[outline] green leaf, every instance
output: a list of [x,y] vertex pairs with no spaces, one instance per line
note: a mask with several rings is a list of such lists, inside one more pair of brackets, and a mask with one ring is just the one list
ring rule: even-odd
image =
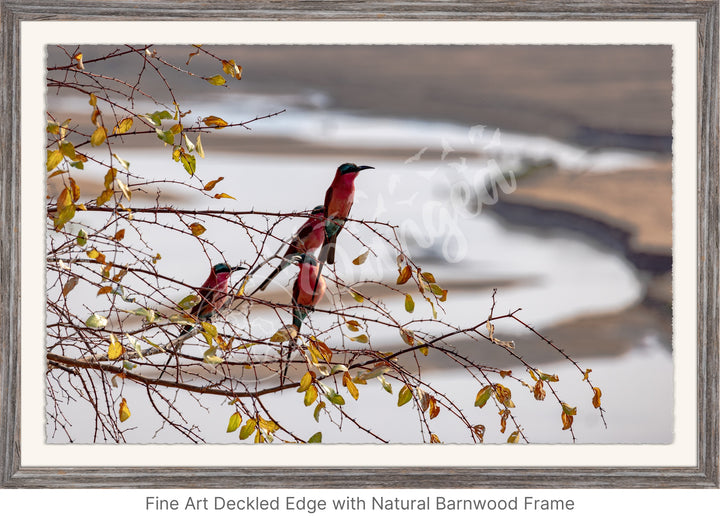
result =
[[86,326],[96,329],[101,329],[105,327],[108,323],[108,319],[98,314],[94,313],[86,320]]
[[157,111],[151,114],[142,115],[148,118],[151,122],[157,126],[159,126],[162,124],[162,120],[173,120],[173,115],[166,110],[161,111]]
[[491,385],[487,385],[480,390],[477,394],[476,399],[474,405],[480,408],[484,407],[487,402],[490,398],[492,394],[492,389]]
[[381,382],[383,387],[388,393],[392,394],[392,385],[386,380],[384,376],[380,375],[381,376],[378,376],[379,381]]
[[318,422],[319,422],[319,416],[321,411],[326,405],[325,403],[321,401],[316,407],[313,414],[314,419]]
[[88,236],[84,229],[80,229],[77,235],[76,240],[77,244],[80,246],[85,246],[87,242],[88,238]]
[[322,432],[318,432],[312,435],[308,440],[307,443],[321,443],[322,439]]
[[76,154],[75,149],[72,143],[66,141],[62,141],[60,145],[60,150],[63,154],[63,155],[71,160],[76,160]]
[[236,412],[230,417],[228,424],[226,432],[228,433],[233,432],[238,429],[242,421],[242,417],[240,413]]
[[180,156],[180,160],[185,170],[191,175],[195,174],[196,168],[196,160],[195,156],[183,152]]
[[157,135],[160,140],[170,145],[174,145],[174,135],[171,130],[163,131],[160,127],[155,129]]
[[199,303],[201,300],[200,296],[192,294],[183,298],[178,304],[181,309],[186,310],[190,309]]
[[409,313],[413,313],[415,306],[415,304],[411,295],[406,293],[405,298],[405,310]]
[[326,396],[330,402],[336,405],[344,405],[345,401],[343,397],[332,389],[328,388],[328,393],[327,391]]
[[412,392],[408,385],[403,385],[398,395],[397,406],[402,406],[408,402],[412,399]]
[[239,435],[239,440],[244,440],[248,438],[255,431],[256,425],[256,421],[253,419],[249,419],[241,429]]

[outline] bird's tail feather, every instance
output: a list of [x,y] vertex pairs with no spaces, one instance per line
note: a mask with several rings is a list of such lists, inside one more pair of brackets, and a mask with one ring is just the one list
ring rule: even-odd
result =
[[289,262],[283,260],[277,268],[271,272],[268,276],[258,288],[257,291],[264,291],[272,280],[286,267],[289,265]]

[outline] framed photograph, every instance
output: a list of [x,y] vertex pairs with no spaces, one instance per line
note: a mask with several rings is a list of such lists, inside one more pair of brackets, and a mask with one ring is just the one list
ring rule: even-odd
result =
[[200,13],[157,1],[128,9],[125,1],[102,4],[3,2],[2,211],[0,418],[2,487],[102,487],[184,487],[189,479],[205,488],[412,487],[718,487],[718,3],[657,1],[630,5],[597,3],[515,5],[495,2],[388,4],[324,4],[321,12],[259,2],[220,2]]

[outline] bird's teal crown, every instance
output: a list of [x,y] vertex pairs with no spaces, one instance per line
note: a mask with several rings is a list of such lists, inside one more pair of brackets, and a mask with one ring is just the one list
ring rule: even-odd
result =
[[341,174],[344,174],[358,172],[367,169],[375,169],[370,166],[358,166],[353,163],[343,163],[338,169]]
[[242,266],[230,267],[228,264],[224,263],[218,263],[213,266],[213,271],[215,274],[222,273],[230,273],[232,272],[243,268]]

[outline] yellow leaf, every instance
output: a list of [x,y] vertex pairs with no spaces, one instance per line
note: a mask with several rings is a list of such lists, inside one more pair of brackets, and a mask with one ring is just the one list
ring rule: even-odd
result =
[[396,282],[399,285],[405,284],[410,278],[412,274],[412,271],[409,265],[405,265],[403,269],[399,271],[399,275]]
[[587,381],[589,376],[589,373],[593,370],[591,369],[586,369],[583,376],[583,381]]
[[57,208],[56,215],[54,219],[54,223],[55,227],[58,231],[63,228],[64,225],[74,217],[76,209],[75,205],[72,200],[72,193],[66,186],[59,196],[57,202]]
[[76,160],[76,153],[73,144],[69,142],[62,141],[59,148],[63,155],[71,160]]
[[360,330],[360,323],[356,320],[351,320],[346,322],[346,325],[348,329],[354,332],[356,332]]
[[214,75],[214,76],[206,78],[204,79],[208,82],[213,85],[220,86],[224,85],[226,83],[226,79],[221,75]]
[[357,336],[349,339],[353,341],[359,342],[365,344],[369,342],[369,340],[368,336],[364,334],[361,334]]
[[305,373],[301,379],[300,384],[297,390],[299,392],[303,392],[307,390],[310,386],[315,378],[315,374],[310,371]]
[[92,146],[98,146],[104,143],[107,137],[107,132],[104,126],[98,126],[91,136],[91,142]]
[[91,93],[89,97],[89,105],[93,106],[94,108],[97,104],[97,98],[95,94]]
[[183,128],[181,124],[179,123],[177,123],[170,128],[170,132],[174,134],[175,135],[182,133]]
[[414,311],[415,305],[412,297],[410,294],[406,294],[405,297],[405,309],[408,313],[412,313]]
[[80,196],[80,191],[79,187],[76,182],[72,177],[69,177],[69,179],[71,194],[72,201],[74,202],[78,200]]
[[214,189],[215,185],[221,181],[225,178],[221,176],[219,178],[209,182],[204,186],[204,190],[206,191],[210,191]]
[[348,291],[356,302],[361,303],[364,301],[364,298],[358,293],[351,289],[348,289]]
[[119,417],[121,422],[123,422],[127,420],[131,415],[131,413],[127,405],[126,399],[122,398],[119,409]]
[[432,273],[428,272],[423,272],[422,271],[421,276],[427,283],[435,283],[436,281]]
[[435,433],[431,434],[431,443],[441,443],[440,439],[439,438]]
[[437,405],[437,401],[433,396],[429,396],[429,415],[430,419],[434,419],[439,413],[440,412],[440,408],[438,404]]
[[266,420],[259,416],[258,417],[258,426],[262,429],[269,433],[273,433],[280,429],[279,425],[275,422],[271,420]]
[[206,230],[206,228],[202,225],[198,223],[192,223],[189,227],[193,235],[197,237],[198,236],[202,235]]
[[317,389],[314,385],[310,385],[305,392],[304,399],[304,405],[309,406],[317,399],[318,393]]
[[99,108],[95,107],[91,115],[91,122],[95,125],[97,126],[97,120],[100,115],[101,115],[101,110],[100,112]]
[[114,335],[115,334],[110,334],[110,343],[108,349],[108,358],[112,360],[119,358],[124,352],[123,347]]
[[568,414],[564,411],[563,411],[561,415],[561,417],[563,425],[562,430],[566,430],[570,428],[571,428],[573,421],[573,416]]
[[46,168],[47,171],[51,171],[56,168],[63,159],[63,153],[59,150],[55,150],[51,151],[47,151],[47,155]]
[[408,385],[403,385],[398,395],[397,406],[402,406],[408,402],[412,399],[412,392]]
[[240,413],[236,412],[232,414],[229,420],[226,432],[228,433],[233,432],[238,429],[242,421],[242,417]]
[[343,384],[348,390],[352,397],[357,400],[359,396],[359,392],[350,375],[346,370],[343,375]]
[[121,179],[118,179],[115,181],[118,186],[127,200],[130,201],[131,199],[131,192],[127,185],[120,180]]
[[296,337],[297,333],[296,327],[292,326],[293,327],[283,328],[279,329],[276,333],[271,336],[270,341],[277,343],[284,342],[292,340]]
[[352,262],[355,265],[362,265],[367,259],[369,255],[370,251],[371,250],[367,250],[367,251],[355,258]]
[[498,383],[494,385],[494,389],[495,395],[498,401],[504,405],[509,408],[514,408],[515,406],[511,399],[511,393],[510,389],[501,384]]
[[96,205],[101,206],[107,202],[113,197],[114,193],[115,192],[111,189],[105,189],[96,199]]
[[601,388],[595,387],[593,389],[594,395],[592,399],[592,403],[595,408],[599,408],[601,406],[601,402],[600,400],[602,393],[600,389]]
[[241,429],[239,435],[239,439],[243,440],[248,438],[255,431],[256,425],[256,421],[253,419],[249,419]]
[[217,199],[227,198],[235,200],[235,198],[225,193],[219,193],[214,195],[214,198]]
[[519,431],[517,430],[513,432],[512,432],[508,438],[506,443],[518,443],[519,441]]
[[[218,128],[223,128],[228,125],[226,121],[219,117],[213,116],[212,115],[202,119],[206,126]],[[198,151],[200,151],[200,147],[198,145]],[[203,156],[201,153],[201,157]]]
[[198,135],[198,138],[196,142],[196,149],[198,153],[198,154],[201,158],[205,158],[205,154],[204,150],[202,146],[201,139],[200,135]]
[[115,134],[123,134],[127,132],[131,129],[133,124],[133,119],[130,117],[128,117],[123,119],[114,127],[113,132]]

